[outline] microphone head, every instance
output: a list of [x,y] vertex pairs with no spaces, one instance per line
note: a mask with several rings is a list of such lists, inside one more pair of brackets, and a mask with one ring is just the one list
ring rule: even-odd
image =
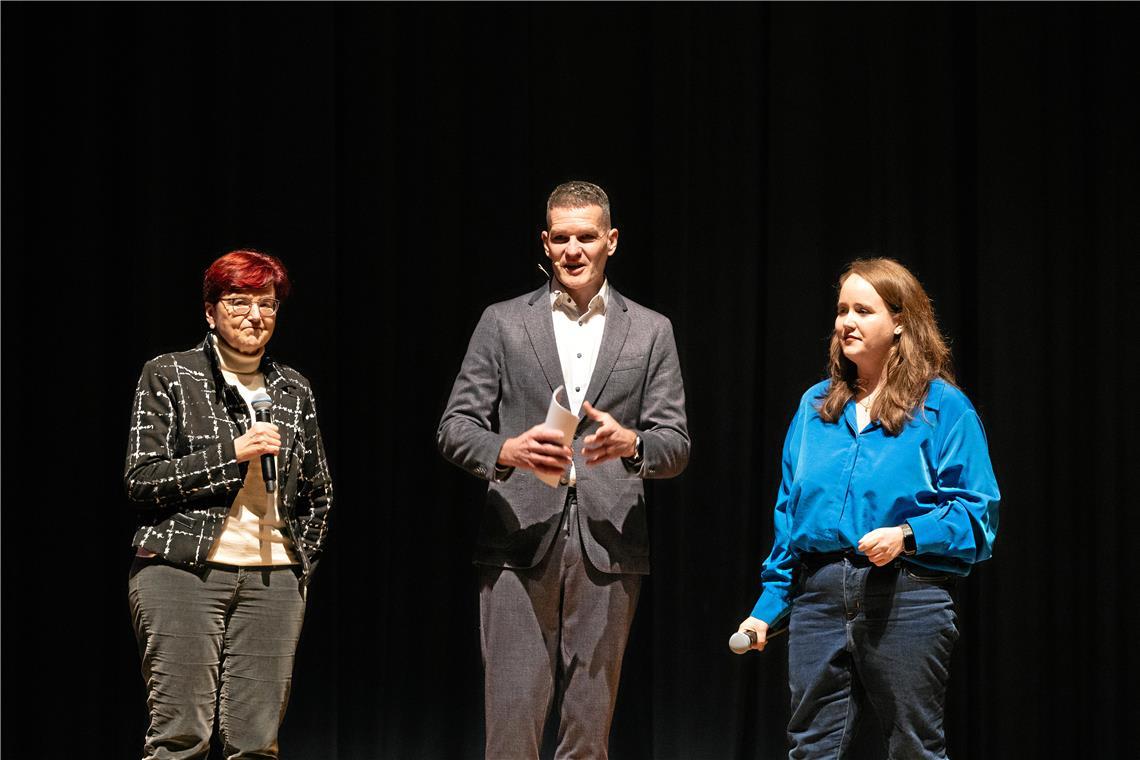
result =
[[268,394],[263,391],[258,391],[252,398],[250,402],[255,412],[264,411],[269,411],[272,406],[272,401]]
[[737,632],[732,635],[729,640],[729,647],[735,654],[743,654],[747,652],[756,641],[755,633],[750,631],[746,632]]

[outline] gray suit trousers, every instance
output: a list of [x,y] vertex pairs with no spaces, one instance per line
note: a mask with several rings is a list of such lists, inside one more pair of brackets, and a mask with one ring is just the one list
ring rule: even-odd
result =
[[482,566],[480,573],[480,602],[482,649],[485,668],[486,760],[523,760],[538,759],[545,721],[556,699],[561,707],[556,758],[606,759],[609,733],[620,677],[621,664],[640,589],[641,575],[601,573],[591,565],[583,550],[575,492],[570,490],[558,536],[540,563],[529,570]]

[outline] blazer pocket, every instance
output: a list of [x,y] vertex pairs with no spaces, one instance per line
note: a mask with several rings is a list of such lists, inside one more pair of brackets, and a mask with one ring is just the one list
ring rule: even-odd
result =
[[618,359],[612,371],[616,372],[634,370],[645,370],[647,363],[647,355],[644,354],[640,355],[627,357],[623,356]]

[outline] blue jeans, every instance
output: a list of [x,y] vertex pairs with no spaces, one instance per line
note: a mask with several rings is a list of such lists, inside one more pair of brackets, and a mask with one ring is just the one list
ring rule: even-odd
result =
[[806,558],[789,624],[789,674],[793,710],[788,729],[792,758],[843,758],[863,712],[869,708],[882,727],[891,760],[946,758],[943,718],[949,662],[958,633],[950,586],[953,580],[898,560],[882,569],[869,564],[863,556]]
[[277,733],[289,696],[295,652],[302,625],[305,601],[295,568],[208,566],[197,572],[156,559],[136,559],[129,579],[129,600],[147,688],[150,719],[144,750],[145,760],[186,760],[208,757],[215,716],[227,760],[278,757]]

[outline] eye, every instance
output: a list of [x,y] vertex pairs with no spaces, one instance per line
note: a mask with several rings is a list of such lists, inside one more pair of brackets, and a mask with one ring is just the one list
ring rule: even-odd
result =
[[251,306],[251,301],[247,299],[233,299],[229,302],[234,306],[240,308],[245,308]]
[[567,242],[568,238],[563,235],[555,235],[550,238],[551,242],[558,244],[563,244]]
[[580,243],[590,243],[596,240],[596,236],[592,235],[586,235],[579,238]]

